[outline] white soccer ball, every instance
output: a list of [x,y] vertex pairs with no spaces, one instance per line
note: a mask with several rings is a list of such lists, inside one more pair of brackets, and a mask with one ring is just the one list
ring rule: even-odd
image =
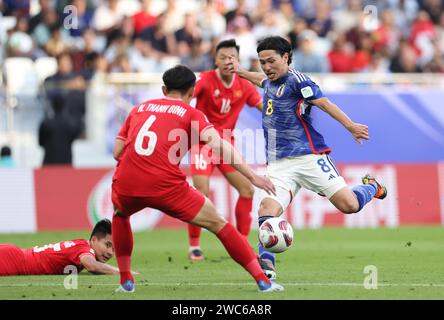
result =
[[291,246],[293,239],[293,231],[292,227],[288,221],[282,218],[276,217],[268,219],[260,226],[259,231],[259,241],[264,248],[271,252],[276,253],[280,253],[285,251]]

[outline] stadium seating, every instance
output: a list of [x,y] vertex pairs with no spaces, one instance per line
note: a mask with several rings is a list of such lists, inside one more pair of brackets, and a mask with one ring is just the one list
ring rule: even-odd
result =
[[34,63],[31,59],[22,57],[13,57],[5,59],[4,66],[5,78],[7,94],[11,96],[20,97],[33,98],[37,97],[39,91],[38,80],[38,76],[35,68]]
[[44,104],[41,98],[41,93],[39,80],[39,76],[36,70],[34,63],[31,59],[22,57],[5,58],[4,67],[4,71],[6,98],[6,103],[8,107],[13,109],[13,114],[12,129],[24,132],[36,132],[39,122],[35,119],[41,119],[44,109]]
[[57,71],[57,62],[56,58],[52,57],[41,57],[35,60],[35,68],[37,75],[39,83],[40,84],[42,84],[45,79],[50,76],[54,75]]

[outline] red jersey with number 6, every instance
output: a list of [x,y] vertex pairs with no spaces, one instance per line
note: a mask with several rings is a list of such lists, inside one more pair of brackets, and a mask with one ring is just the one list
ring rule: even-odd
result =
[[168,98],[145,101],[133,108],[124,123],[117,137],[125,142],[124,147],[119,159],[113,179],[113,189],[120,195],[136,197],[148,196],[153,197],[165,195],[176,187],[183,185],[186,177],[179,167],[180,162],[192,145],[199,143],[200,134],[205,130],[213,126],[201,111],[195,109],[181,100]]
[[219,69],[202,72],[196,84],[194,96],[197,98],[196,109],[201,110],[213,124],[223,138],[223,130],[229,129],[231,131],[234,129],[240,113],[244,105],[255,106],[262,102],[262,97],[253,85],[248,81],[241,78],[236,74],[233,75],[232,83],[227,86],[222,81],[220,76]]

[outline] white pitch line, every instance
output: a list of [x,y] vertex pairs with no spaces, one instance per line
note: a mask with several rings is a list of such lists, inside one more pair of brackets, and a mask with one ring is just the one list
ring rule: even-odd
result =
[[[136,281],[136,286],[142,287],[153,286],[255,286],[257,285],[251,282],[245,283],[161,283],[157,282],[149,283],[137,283]],[[302,287],[307,286],[327,286],[338,287],[342,286],[355,287],[364,287],[363,283],[284,283],[278,282],[284,286]],[[433,283],[379,283],[377,287],[444,287],[444,284],[440,283],[437,284]],[[62,283],[42,283],[38,284],[0,284],[0,287],[30,287],[28,288],[37,287],[63,287]],[[91,284],[85,284],[79,283],[79,286],[93,286],[117,286],[117,284],[107,284],[101,283]]]

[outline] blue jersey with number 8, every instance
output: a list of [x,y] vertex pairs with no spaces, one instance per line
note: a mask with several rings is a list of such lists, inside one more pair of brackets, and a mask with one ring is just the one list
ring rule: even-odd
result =
[[325,144],[323,136],[313,128],[310,113],[312,105],[309,100],[319,99],[324,96],[317,84],[315,83],[306,75],[294,70],[290,70],[287,74],[276,81],[271,81],[267,79],[262,82],[262,86],[264,90],[263,99],[263,104],[262,121],[265,137],[267,161],[271,161],[288,157],[294,157],[309,154],[329,153],[332,150]]

